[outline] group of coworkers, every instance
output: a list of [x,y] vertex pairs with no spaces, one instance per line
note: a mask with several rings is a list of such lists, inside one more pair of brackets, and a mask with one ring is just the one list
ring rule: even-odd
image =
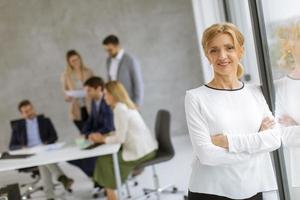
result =
[[[185,97],[185,110],[188,129],[193,149],[192,169],[188,189],[188,200],[232,200],[236,199],[251,200],[278,200],[276,177],[270,153],[282,146],[293,148],[300,148],[300,129],[298,125],[300,118],[299,112],[293,112],[287,106],[299,101],[298,91],[291,92],[286,89],[292,84],[294,89],[300,81],[300,23],[290,28],[286,27],[287,34],[279,34],[282,45],[282,62],[290,67],[289,75],[276,83],[276,89],[283,98],[289,96],[295,101],[281,102],[280,111],[276,111],[276,120],[269,108],[260,87],[256,85],[244,84],[241,80],[243,73],[243,67],[241,61],[244,54],[244,36],[236,26],[230,23],[218,23],[210,26],[203,32],[202,41],[203,49],[214,73],[211,81],[197,88],[188,90]],[[109,80],[115,80],[104,84],[100,77],[92,77],[92,71],[83,66],[81,57],[75,51],[67,52],[67,69],[63,76],[64,91],[85,87],[87,98],[81,99],[74,99],[66,96],[66,101],[70,103],[72,118],[82,134],[95,143],[121,143],[122,147],[119,153],[122,181],[124,181],[130,172],[141,162],[155,157],[157,143],[142,119],[137,109],[140,102],[134,97],[136,88],[141,88],[141,85],[129,85],[141,79],[131,73],[141,73],[134,66],[136,62],[119,48],[115,36],[103,42],[111,56],[107,61]],[[36,116],[30,103],[25,101],[20,104],[19,109],[25,120],[12,124],[13,130],[12,149],[16,145],[25,144],[30,146],[41,143],[50,143],[55,142],[57,138],[50,120],[42,116]],[[79,166],[90,176],[97,186],[106,188],[108,199],[116,199],[111,156],[74,161],[73,164]],[[56,165],[40,167],[42,176],[45,180],[48,175],[47,170],[56,174],[58,179],[68,189],[72,184],[74,180],[65,176]],[[86,101],[89,99],[93,100],[89,110]],[[115,51],[110,48],[111,45],[120,51]],[[22,135],[27,129],[27,138]],[[123,80],[116,81],[122,74]],[[90,162],[96,165],[86,164]]]
[[[67,66],[65,71],[62,75],[62,84],[65,96],[65,101],[70,105],[70,117],[83,137],[93,143],[105,144],[118,143],[123,144],[118,154],[122,182],[124,182],[136,166],[148,160],[155,158],[158,146],[156,139],[147,126],[144,121],[138,110],[141,105],[143,97],[143,83],[140,69],[138,63],[135,58],[126,53],[120,44],[118,37],[114,35],[109,35],[103,41],[103,45],[109,55],[107,62],[108,77],[109,81],[105,83],[102,78],[93,74],[92,70],[85,66],[79,53],[75,50],[71,50],[66,53],[66,58]],[[12,135],[9,148],[13,150],[47,144],[55,143],[58,139],[56,131],[49,117],[36,113],[34,106],[30,100],[22,100],[19,104],[18,108],[21,115],[22,119],[15,120],[11,121]],[[70,161],[70,163],[80,168],[94,182],[94,192],[105,191],[108,200],[118,199],[115,192],[116,186],[113,168],[112,155],[103,156]],[[51,164],[38,167],[41,177],[45,194],[47,200],[51,200],[55,199],[55,195],[52,180],[54,178],[62,184],[66,190],[70,190],[74,182],[74,177],[68,177],[57,164]],[[77,97],[68,96],[68,91],[76,90],[85,90],[85,96]]]

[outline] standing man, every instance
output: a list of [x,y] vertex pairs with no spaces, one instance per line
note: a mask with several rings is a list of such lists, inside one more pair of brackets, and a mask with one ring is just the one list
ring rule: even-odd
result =
[[125,87],[130,97],[133,101],[138,107],[142,105],[143,101],[144,92],[144,88],[142,76],[140,66],[135,58],[134,58],[126,52],[124,50],[120,45],[118,37],[114,35],[109,35],[104,39],[102,43],[105,49],[108,54],[107,62],[106,62],[108,74],[108,80],[117,80],[121,82]]
[[[57,134],[55,129],[50,119],[42,115],[37,115],[33,105],[29,100],[24,100],[19,103],[18,109],[21,115],[22,115],[22,119],[11,121],[12,133],[10,144],[9,146],[10,150],[14,150],[28,147],[32,147],[40,145],[52,144],[57,141]],[[47,164],[49,165],[39,166],[39,170],[43,181],[43,189],[46,195],[47,200],[54,200],[55,195],[54,194],[52,179],[52,175],[56,177],[57,181],[61,182],[66,190],[70,190],[72,185],[74,181],[70,178],[65,175],[62,171],[57,164]]]

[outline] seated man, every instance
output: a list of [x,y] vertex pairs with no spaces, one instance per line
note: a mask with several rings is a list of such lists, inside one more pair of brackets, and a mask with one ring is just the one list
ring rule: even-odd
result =
[[[33,106],[30,101],[26,100],[22,100],[19,104],[18,108],[23,118],[11,122],[12,131],[12,135],[9,147],[12,151],[13,150],[19,149],[27,147],[33,147],[38,145],[55,143],[57,140],[57,134],[53,125],[50,119],[42,115],[37,115]],[[54,195],[52,179],[52,174],[55,175],[58,181],[61,182],[66,190],[70,190],[71,186],[74,181],[63,174],[62,170],[55,164],[48,164],[50,165],[39,166],[40,175],[43,181],[43,185],[44,191],[48,200],[54,199]]]
[[[106,134],[114,130],[113,115],[111,108],[107,105],[103,97],[104,95],[103,91],[104,89],[104,81],[99,77],[92,77],[84,82],[84,90],[85,88],[87,98],[91,100],[91,110],[88,118],[85,122],[82,132],[87,138],[89,134],[95,133],[100,134]],[[72,161],[70,163],[77,166],[83,170],[88,177],[93,177],[93,174],[97,157],[83,159]],[[94,181],[94,189],[93,194],[96,198],[98,193],[100,188]]]
[[91,78],[87,80],[84,84],[84,88],[87,96],[91,101],[91,112],[83,127],[82,133],[83,132],[87,138],[89,134],[95,133],[102,134],[106,134],[114,130],[113,115],[112,111],[109,105],[105,102],[104,97],[104,81],[99,77],[91,77]]

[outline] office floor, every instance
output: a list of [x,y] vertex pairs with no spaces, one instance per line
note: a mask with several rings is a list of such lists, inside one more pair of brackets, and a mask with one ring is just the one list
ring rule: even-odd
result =
[[[159,175],[162,186],[165,185],[173,184],[177,186],[179,190],[184,191],[184,193],[178,194],[163,194],[162,197],[163,200],[182,200],[184,194],[186,194],[191,167],[192,151],[190,142],[188,136],[174,136],[173,139],[173,143],[175,148],[176,154],[174,158],[170,161],[163,164],[157,165],[157,171]],[[75,181],[73,188],[73,193],[61,195],[63,191],[60,187],[56,189],[56,193],[60,197],[56,199],[75,200],[92,200],[91,194],[92,186],[91,182],[80,170],[73,166],[66,163],[61,163],[60,165],[64,172],[70,177],[74,177]],[[152,171],[150,168],[147,168],[142,175],[140,175],[137,180],[140,184],[136,187],[130,187],[131,189],[132,196],[137,196],[142,195],[142,188],[148,187],[148,188],[153,186]],[[25,183],[30,180],[29,176],[24,174],[20,174],[15,171],[11,171],[7,172],[0,172],[0,186],[8,184],[17,182],[21,183]],[[31,198],[34,200],[44,200],[43,192],[38,192]],[[149,199],[155,199],[154,196]],[[97,199],[104,199],[103,197]],[[62,195],[64,198],[61,198]]]

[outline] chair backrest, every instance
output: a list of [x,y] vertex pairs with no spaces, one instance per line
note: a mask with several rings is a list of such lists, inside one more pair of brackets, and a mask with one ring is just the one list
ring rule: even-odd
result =
[[170,123],[171,117],[169,111],[165,110],[159,110],[157,113],[156,117],[155,128],[155,132],[156,138],[158,142],[159,147],[158,148],[158,154],[164,154],[164,155],[169,157],[173,157],[175,153],[172,143],[170,135]]

